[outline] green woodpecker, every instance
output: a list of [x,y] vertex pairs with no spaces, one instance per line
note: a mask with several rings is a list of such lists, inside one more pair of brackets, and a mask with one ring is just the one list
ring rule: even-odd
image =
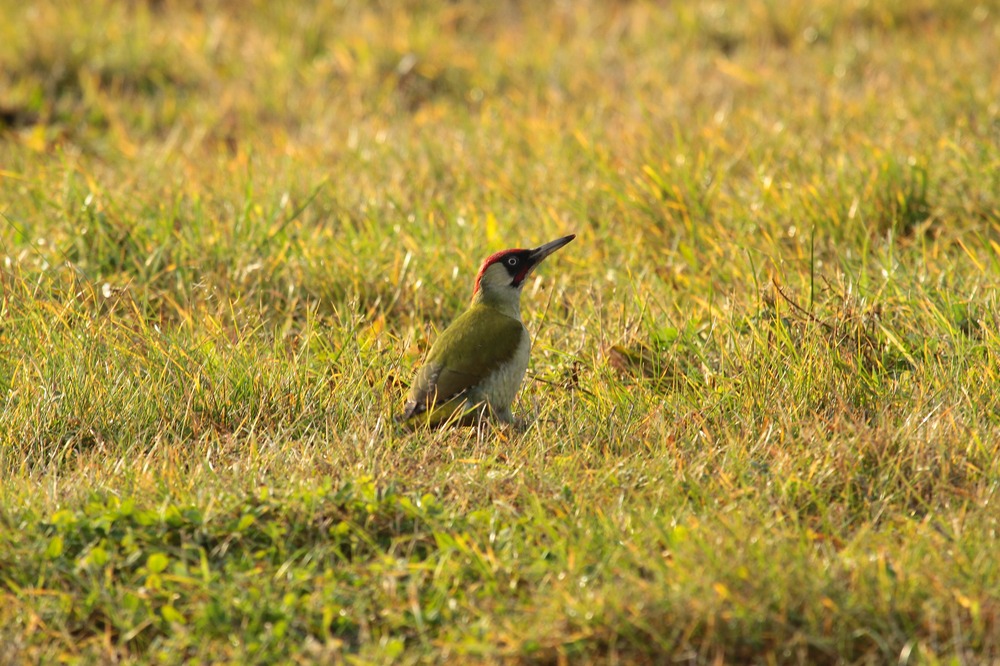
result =
[[513,421],[511,407],[528,365],[531,342],[520,316],[520,299],[523,285],[530,274],[545,258],[574,239],[576,235],[569,235],[534,249],[512,249],[498,252],[485,259],[476,277],[471,306],[443,332],[432,346],[423,366],[416,372],[404,410],[397,420],[410,424],[474,423],[488,414],[502,422]]

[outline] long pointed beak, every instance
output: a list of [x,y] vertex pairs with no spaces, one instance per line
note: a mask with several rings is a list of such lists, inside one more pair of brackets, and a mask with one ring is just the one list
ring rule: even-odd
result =
[[533,266],[537,266],[543,260],[552,253],[561,248],[570,242],[575,238],[575,234],[572,234],[547,243],[531,251],[530,258]]

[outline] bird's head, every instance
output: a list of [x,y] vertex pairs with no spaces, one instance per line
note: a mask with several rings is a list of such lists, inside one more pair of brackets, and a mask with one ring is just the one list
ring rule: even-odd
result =
[[474,301],[478,300],[518,306],[522,287],[527,277],[545,258],[574,239],[576,235],[569,235],[553,241],[534,249],[510,249],[495,253],[484,260],[476,278],[473,296]]

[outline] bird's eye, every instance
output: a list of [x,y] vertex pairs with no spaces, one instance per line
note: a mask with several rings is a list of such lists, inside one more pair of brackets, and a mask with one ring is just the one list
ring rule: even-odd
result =
[[517,265],[518,263],[518,258],[516,257],[509,257],[507,260],[507,264],[512,267]]

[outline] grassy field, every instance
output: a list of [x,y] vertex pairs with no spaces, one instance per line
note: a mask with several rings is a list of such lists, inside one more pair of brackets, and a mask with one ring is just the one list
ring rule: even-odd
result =
[[[750,0],[746,2],[385,2],[289,3],[168,0],[0,3],[0,663],[289,663],[334,662],[958,664],[1000,663],[1000,7],[996,0]],[[513,426],[400,433],[391,420],[429,343],[467,303],[478,262],[495,249],[536,245],[571,232],[579,238],[548,261],[525,288],[523,310],[535,347]]]

